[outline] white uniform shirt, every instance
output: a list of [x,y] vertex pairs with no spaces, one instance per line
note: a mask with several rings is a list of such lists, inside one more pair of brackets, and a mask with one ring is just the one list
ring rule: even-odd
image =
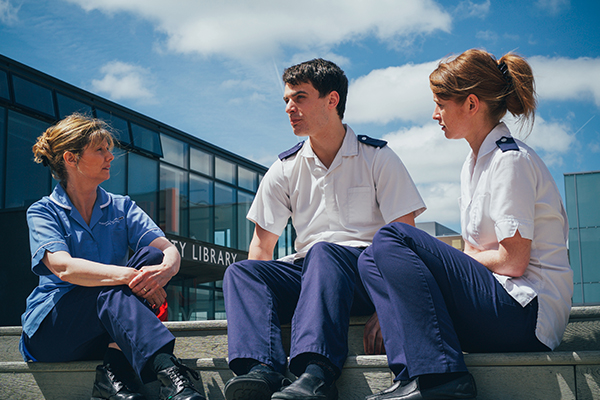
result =
[[488,135],[482,144],[476,161],[472,151],[468,156],[461,171],[461,196],[460,200],[462,237],[479,250],[498,250],[500,241],[514,236],[517,229],[523,238],[532,240],[530,262],[523,276],[516,278],[494,274],[497,279],[514,299],[524,306],[537,296],[539,308],[536,335],[541,342],[554,349],[560,342],[569,317],[573,287],[573,274],[568,262],[566,243],[568,235],[567,217],[555,182],[544,163],[533,150],[520,141],[514,140],[519,149],[502,151],[496,141],[511,142],[510,132],[504,123],[500,123]]
[[295,246],[297,254],[283,258],[288,261],[305,256],[312,245],[322,241],[356,247],[369,246],[374,235],[383,225],[412,212],[417,216],[425,210],[425,205],[405,167],[397,155],[388,146],[376,147],[360,142],[350,127],[346,126],[346,134],[341,147],[329,168],[325,167],[312,150],[309,139],[298,152],[282,160],[278,159],[265,174],[253,203],[246,217],[271,233],[280,235],[291,216],[297,235]]

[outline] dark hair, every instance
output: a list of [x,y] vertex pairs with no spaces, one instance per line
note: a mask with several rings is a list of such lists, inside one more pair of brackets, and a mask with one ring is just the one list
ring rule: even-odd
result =
[[474,94],[482,101],[486,103],[489,109],[489,118],[496,124],[508,111],[519,119],[521,123],[528,121],[532,127],[535,118],[536,100],[534,79],[531,67],[524,58],[512,53],[508,53],[498,60],[491,54],[485,51],[471,48],[452,60],[442,61],[429,77],[431,90],[440,98],[446,100],[452,99],[462,104],[470,94]]
[[343,119],[348,91],[348,80],[344,72],[337,65],[332,62],[319,58],[286,68],[283,74],[283,79],[284,83],[295,86],[304,83],[311,83],[315,89],[319,92],[319,96],[323,97],[334,91],[338,92],[340,99],[336,109],[340,119]]
[[76,113],[66,117],[53,126],[49,127],[37,140],[32,149],[34,156],[34,161],[50,167],[53,177],[64,184],[67,180],[67,172],[64,163],[63,154],[68,151],[72,153],[79,159],[88,145],[93,145],[101,143],[105,140],[107,141],[111,150],[114,145],[114,139],[109,127],[104,121]]

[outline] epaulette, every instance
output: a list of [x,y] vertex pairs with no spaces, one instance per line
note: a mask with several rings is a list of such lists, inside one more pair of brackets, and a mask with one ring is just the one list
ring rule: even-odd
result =
[[375,147],[381,148],[387,145],[387,142],[383,140],[371,138],[365,135],[358,135],[358,140],[362,143]]
[[512,137],[508,137],[504,136],[499,139],[499,140],[495,142],[496,144],[501,150],[503,152],[514,150],[518,151],[519,149],[518,145]]
[[290,149],[285,151],[278,155],[279,159],[283,160],[297,153],[302,147],[305,141],[304,141],[297,143],[295,146]]

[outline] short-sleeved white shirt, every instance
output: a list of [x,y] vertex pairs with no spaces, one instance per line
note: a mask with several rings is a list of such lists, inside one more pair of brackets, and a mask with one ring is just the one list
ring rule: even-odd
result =
[[537,296],[539,306],[536,333],[539,340],[550,348],[555,348],[560,342],[569,317],[573,287],[573,274],[569,265],[566,243],[568,235],[568,225],[566,213],[555,181],[539,156],[530,148],[519,140],[503,151],[498,143],[512,142],[510,132],[504,123],[500,123],[488,135],[482,144],[476,161],[473,152],[468,155],[461,172],[461,196],[460,200],[462,237],[479,250],[498,250],[500,241],[514,236],[517,230],[523,238],[532,240],[530,262],[523,276],[517,278],[494,274],[509,294],[524,307]]
[[285,258],[287,260],[304,257],[311,246],[318,242],[324,241],[348,246],[361,247],[371,245],[373,236],[383,225],[412,212],[417,216],[425,210],[425,205],[414,183],[400,159],[388,146],[378,147],[363,143],[364,136],[357,137],[346,124],[346,134],[341,147],[329,168],[325,167],[310,147],[310,139],[304,143],[299,151],[288,157],[276,161],[264,176],[247,218],[273,234],[280,235],[290,216],[297,234],[295,244],[296,254]]

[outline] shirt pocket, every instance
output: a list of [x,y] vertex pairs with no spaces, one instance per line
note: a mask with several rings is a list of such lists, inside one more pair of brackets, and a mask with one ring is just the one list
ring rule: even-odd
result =
[[467,224],[467,230],[470,235],[478,240],[483,239],[482,236],[486,231],[490,222],[485,220],[489,219],[489,193],[476,195],[473,199],[468,210],[467,211],[469,220]]
[[347,219],[350,224],[358,224],[363,225],[373,221],[373,206],[374,198],[373,189],[370,187],[354,187],[347,190]]

